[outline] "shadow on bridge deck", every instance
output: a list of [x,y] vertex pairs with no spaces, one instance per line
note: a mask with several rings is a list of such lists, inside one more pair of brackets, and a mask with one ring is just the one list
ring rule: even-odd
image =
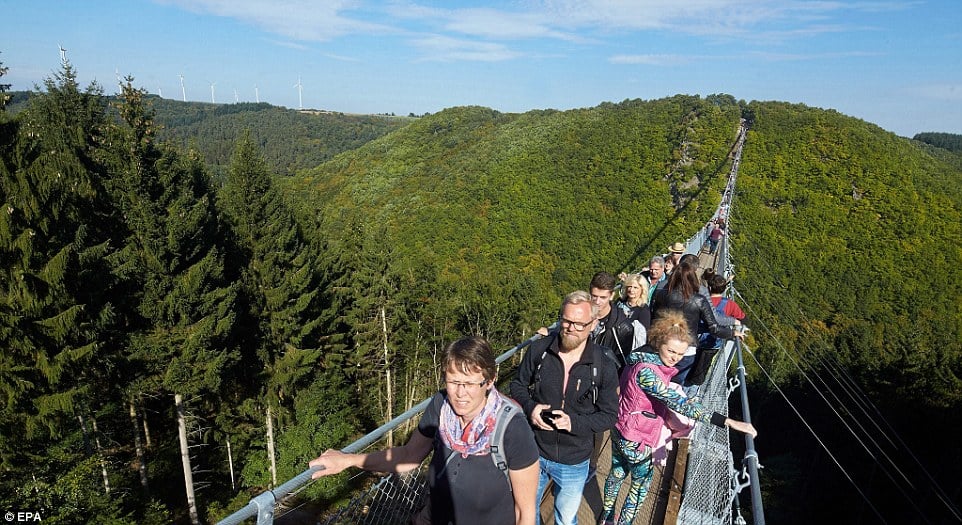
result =
[[[656,465],[647,497],[634,519],[634,525],[672,525],[676,522],[683,488],[688,446],[688,439],[674,440],[672,449],[665,466]],[[603,448],[599,457],[596,477],[599,488],[603,495],[604,483],[611,468],[611,442],[606,432]],[[553,500],[549,486],[540,508],[542,524],[554,525]],[[578,513],[578,524],[583,525],[592,525],[597,523],[598,516],[589,506],[584,497]],[[620,491],[616,511],[621,509],[629,488],[630,476],[625,479]],[[681,461],[677,460],[678,451],[681,451]]]

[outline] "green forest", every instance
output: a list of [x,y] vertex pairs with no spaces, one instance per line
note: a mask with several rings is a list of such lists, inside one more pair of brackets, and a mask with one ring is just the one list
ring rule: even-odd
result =
[[[313,168],[341,152],[354,149],[371,140],[403,126],[413,119],[406,117],[356,115],[325,112],[304,112],[258,103],[217,104],[175,101],[144,93],[144,98],[151,107],[156,139],[184,150],[192,149],[203,156],[205,167],[216,184],[220,184],[229,166],[239,136],[249,132],[252,141],[256,144],[271,173],[279,176],[292,175],[303,169]],[[9,94],[8,112],[14,115],[26,108],[34,92],[16,92]],[[117,97],[107,96],[109,102]]]
[[[962,454],[958,447],[930,446],[933,436],[962,430],[962,156],[950,137],[907,139],[838,112],[782,102],[744,102],[726,94],[601,103],[593,108],[508,114],[482,107],[455,107],[421,118],[303,114],[262,104],[185,104],[149,96],[128,77],[121,96],[107,97],[96,83],[82,88],[69,62],[35,93],[16,97],[0,116],[0,271],[3,299],[0,303],[0,500],[6,509],[40,510],[46,523],[189,523],[178,424],[190,445],[199,521],[212,522],[241,507],[254,495],[303,471],[323,449],[343,447],[437,389],[439,348],[463,334],[481,334],[505,350],[553,320],[563,294],[582,287],[596,270],[637,270],[652,256],[703,227],[720,200],[740,119],[749,125],[730,224],[736,288],[753,330],[749,371],[768,520],[773,523],[832,522],[945,522],[930,481],[959,501]],[[843,428],[865,409],[876,423],[927,469],[895,473],[913,479],[907,495]],[[337,476],[316,482],[301,496],[326,509],[347,499],[356,481]],[[856,385],[867,403],[826,408],[820,397]],[[850,459],[841,470],[794,413],[801,412],[835,456]]]

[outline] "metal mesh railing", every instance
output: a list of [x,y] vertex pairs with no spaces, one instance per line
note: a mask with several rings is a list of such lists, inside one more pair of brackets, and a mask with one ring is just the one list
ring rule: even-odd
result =
[[[731,524],[731,502],[733,495],[731,477],[733,460],[730,446],[728,429],[706,424],[695,425],[690,441],[684,496],[678,519],[678,524]],[[718,354],[706,380],[699,390],[700,401],[708,410],[728,414],[728,387],[727,372],[732,353],[733,344],[729,341]]]
[[357,496],[331,516],[317,521],[318,524],[334,525],[400,525],[410,523],[412,515],[424,506],[427,495],[427,487],[424,478],[427,463],[424,463],[417,471],[403,475],[393,474],[385,476],[365,491]]

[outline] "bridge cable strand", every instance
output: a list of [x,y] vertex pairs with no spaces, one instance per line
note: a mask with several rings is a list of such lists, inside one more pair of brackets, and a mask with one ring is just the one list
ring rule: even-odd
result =
[[830,449],[819,436],[798,409],[791,401],[774,379],[768,372],[748,346],[744,345],[746,351],[773,386],[813,436],[826,453],[865,501],[875,514],[883,523],[887,523],[880,511],[875,507],[870,499],[850,476]]
[[[903,455],[910,457],[922,473],[936,496],[957,521],[962,521],[962,515],[957,507],[934,478],[861,388],[847,370],[837,359],[825,356],[833,349],[827,345],[822,347],[815,346],[815,341],[819,339],[818,334],[809,329],[807,333],[809,337],[799,338],[807,343],[807,352],[798,352],[800,359],[805,360],[805,356],[813,356],[824,368],[836,372],[831,376],[838,382],[842,389],[877,430],[875,433],[865,431],[866,435],[878,446],[872,436],[884,436],[891,446]],[[781,303],[772,302],[767,305],[769,311],[777,313],[776,318],[782,321],[789,320],[789,325],[806,328],[811,324],[803,320],[807,318],[800,307],[790,308]],[[753,245],[756,249],[756,253],[752,260],[754,264],[760,267],[759,271],[774,276],[778,275],[763,256],[764,251]],[[883,454],[904,479],[907,475],[895,465],[894,460],[882,451]],[[759,290],[757,295],[761,297],[781,297],[783,295]],[[834,390],[825,385],[827,390],[842,404]],[[783,289],[788,289],[786,285],[780,283],[776,277],[775,284]],[[919,490],[911,482],[906,479],[907,483],[914,489]],[[880,421],[886,428],[878,425]],[[795,310],[798,315],[792,315]],[[898,443],[893,442],[893,437]]]
[[[818,387],[812,379],[810,373],[818,378],[827,391],[831,392],[821,375],[816,371],[806,372],[796,359],[781,344],[762,321],[770,337],[774,339],[777,345],[792,363],[802,376],[825,403],[828,407],[839,419],[845,427],[873,460],[881,467],[883,471],[921,516],[926,516],[917,505],[912,497],[902,488],[902,484],[895,478],[886,466],[866,443],[846,420],[844,416],[837,410],[834,404],[827,399],[822,389]],[[878,451],[896,471],[911,487],[915,489],[905,474],[884,451]],[[869,436],[869,440],[878,449],[878,443],[871,439],[870,435],[865,431],[864,427],[859,424],[859,428]],[[739,295],[750,311],[752,311],[750,304],[743,297]],[[858,422],[852,414],[852,419]],[[799,358],[803,363],[805,359]]]
[[[929,522],[924,512],[919,508],[914,499],[902,488],[902,484],[898,482],[887,467],[886,463],[882,463],[879,459],[858,435],[855,431],[816,385],[807,372],[799,365],[797,360],[785,348],[760,317],[755,312],[751,302],[747,301],[742,294],[737,294],[753,317],[765,328],[766,332],[816,392],[841,421],[846,428],[879,466],[896,487],[906,498],[912,506],[927,523]],[[878,443],[870,436],[872,436],[852,414],[853,419],[880,453],[912,489],[916,489],[902,469],[897,466],[892,458],[882,450]],[[803,322],[799,321],[789,314],[786,307],[769,304],[769,310],[776,313],[775,317],[781,321],[788,319],[793,326],[805,326]],[[805,362],[804,355],[819,355],[818,348],[814,346],[813,338],[805,338],[807,352],[798,351],[798,360]],[[844,405],[831,387],[830,389],[824,379],[815,369],[815,367],[809,366],[813,373],[819,380],[826,390],[834,396],[840,405]],[[752,263],[757,263],[765,260],[757,256]],[[839,381],[836,375],[829,371],[834,380]],[[947,503],[946,498],[939,496],[943,503]],[[950,510],[956,515],[956,512],[949,503]],[[827,366],[831,368],[840,366],[836,364]],[[767,294],[758,294],[763,297]],[[856,400],[855,404],[860,405]],[[769,272],[773,271],[769,267]],[[781,314],[777,313],[781,309]]]
[[[797,352],[799,360],[812,370],[816,370],[803,356],[814,355],[818,362],[829,371],[829,375],[836,380],[855,406],[877,431],[873,433],[862,425],[852,411],[847,411],[865,435],[908,485],[916,491],[922,490],[909,480],[903,468],[899,467],[890,454],[885,452],[880,445],[872,436],[883,435],[891,447],[896,449],[899,454],[909,456],[925,476],[936,496],[956,520],[962,520],[958,509],[910,448],[858,385],[845,368],[838,364],[834,360],[825,358],[814,343],[809,342],[803,351]],[[832,410],[842,421],[876,463],[880,461],[855,434],[854,430],[846,424],[842,416],[831,404],[801,368],[796,364],[801,373]],[[813,372],[824,387],[840,405],[846,406],[832,387],[827,384],[821,374]],[[889,479],[898,486],[898,482],[889,472],[884,464],[878,463]],[[750,304],[740,293],[736,292],[742,303],[747,305],[747,310],[754,312]],[[902,493],[918,511],[913,497],[900,489]],[[802,322],[794,324],[799,327]],[[889,436],[893,436],[897,443]],[[768,329],[769,335],[773,336]]]

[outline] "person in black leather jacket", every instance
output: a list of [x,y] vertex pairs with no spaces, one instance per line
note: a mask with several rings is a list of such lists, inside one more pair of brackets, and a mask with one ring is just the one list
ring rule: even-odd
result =
[[[716,337],[721,339],[742,338],[744,333],[737,332],[731,327],[721,326],[715,317],[712,304],[709,298],[699,293],[699,281],[696,268],[688,262],[684,262],[674,269],[665,288],[656,291],[652,307],[652,317],[657,318],[662,311],[671,309],[682,311],[693,340],[697,340],[700,320],[704,330]],[[671,381],[683,384],[689,370],[695,359],[696,346],[690,346],[684,357],[675,365],[680,371]]]
[[620,304],[613,302],[617,282],[616,277],[607,272],[601,271],[592,276],[589,287],[592,303],[599,309],[597,315],[598,323],[590,335],[589,340],[609,349],[616,358],[619,372],[626,362],[627,356],[642,344],[635,344],[635,328],[633,324],[632,311],[628,308],[622,308]]

